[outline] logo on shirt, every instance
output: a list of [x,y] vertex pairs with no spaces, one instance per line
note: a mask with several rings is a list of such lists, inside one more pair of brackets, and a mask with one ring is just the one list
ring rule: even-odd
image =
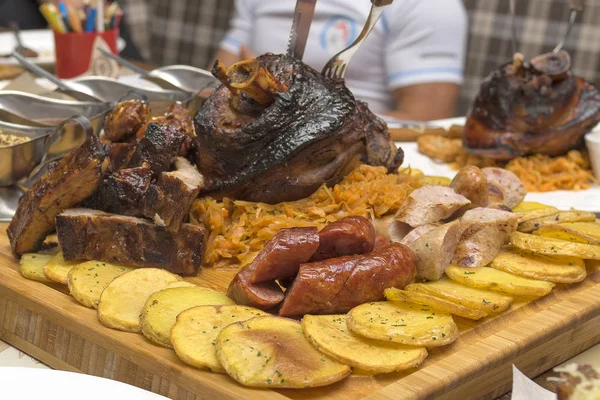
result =
[[342,16],[337,16],[329,19],[325,24],[322,30],[320,38],[321,46],[324,50],[334,54],[342,50],[351,44],[355,39],[357,35],[357,26],[355,21],[349,18]]

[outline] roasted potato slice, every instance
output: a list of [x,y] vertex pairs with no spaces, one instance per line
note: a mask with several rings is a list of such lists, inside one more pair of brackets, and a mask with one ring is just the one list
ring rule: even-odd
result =
[[68,275],[72,268],[77,265],[81,263],[80,261],[65,261],[63,255],[62,251],[59,251],[44,267],[44,274],[51,280],[63,284],[68,285]]
[[574,242],[595,245],[600,245],[600,224],[593,222],[573,222],[569,223],[564,223],[548,225],[541,228],[534,232],[535,235],[557,239]]
[[559,210],[554,207],[549,207],[547,208],[538,209],[529,211],[521,212],[518,221],[519,225],[537,219],[546,217],[550,215],[555,215]]
[[71,295],[79,302],[85,306],[91,308],[97,308],[100,297],[104,289],[116,278],[135,269],[134,267],[120,265],[97,261],[89,261],[78,264],[69,271],[67,282]]
[[423,346],[430,347],[446,345],[454,341],[459,335],[458,329],[450,314],[442,312],[436,312],[429,307],[409,303],[384,301],[367,303],[357,306],[348,312],[346,322],[349,329],[358,335],[377,340],[393,342],[413,346]]
[[385,296],[388,301],[400,301],[424,305],[443,312],[460,316],[470,319],[477,320],[487,316],[487,313],[478,309],[473,309],[429,294],[413,291],[409,291],[393,288],[385,289]]
[[463,149],[462,139],[451,139],[436,135],[427,134],[420,136],[417,140],[418,151],[423,154],[431,158],[444,162],[453,162]]
[[257,316],[268,316],[269,314],[257,309],[245,306],[232,305],[195,306],[182,312],[178,316],[170,334],[170,342],[179,358],[186,363],[200,369],[221,373],[226,373],[218,359],[216,353],[216,339],[222,328],[236,322],[245,321]]
[[561,211],[540,217],[528,220],[524,222],[519,222],[518,231],[522,232],[529,233],[548,225],[553,225],[558,223],[573,222],[591,222],[595,221],[595,214],[590,212],[573,210],[571,211]]
[[524,277],[539,280],[558,283],[569,283],[578,282],[586,278],[586,273],[585,263],[581,258],[565,256],[549,256],[541,254],[534,254],[518,249],[512,249],[509,251],[503,251],[494,259],[490,265],[491,267],[505,272]]
[[571,256],[586,259],[600,260],[600,246],[571,242],[529,234],[518,232],[514,232],[511,236],[511,242],[514,246],[524,250],[531,251],[540,254],[544,254],[554,256]]
[[469,287],[455,282],[444,276],[441,280],[431,282],[411,284],[405,287],[405,291],[412,291],[432,295],[468,308],[482,311],[489,314],[500,313],[508,309],[512,302],[512,298],[495,292]]
[[52,282],[44,273],[44,268],[47,263],[55,256],[51,254],[27,253],[22,255],[19,266],[19,273],[24,277],[28,279],[47,283]]
[[472,268],[463,268],[452,265],[446,269],[446,273],[450,279],[460,283],[474,288],[491,290],[512,295],[518,296],[539,297],[547,295],[554,287],[553,283],[525,278],[514,275],[488,267]]
[[536,202],[523,201],[520,203],[511,210],[514,212],[519,212],[524,213],[539,210],[547,209],[557,211],[559,210],[555,207]]
[[140,313],[147,299],[151,294],[167,287],[172,283],[183,279],[179,276],[162,269],[152,268],[141,268],[126,273],[116,278],[105,288],[100,297],[98,305],[98,317],[101,323],[106,326],[112,328],[130,332],[140,332]]
[[237,381],[246,386],[276,388],[302,388],[322,386],[337,382],[351,373],[350,367],[334,360],[316,350],[305,337],[300,322],[282,317],[265,316],[256,317],[246,321],[234,323],[222,329],[216,340],[217,357],[228,374]]
[[188,308],[204,305],[232,305],[236,303],[224,294],[209,288],[197,287],[172,287],[161,290],[150,295],[147,299],[140,315],[140,326],[142,334],[153,343],[171,348],[170,337],[170,332],[176,321],[177,315]]
[[318,350],[340,362],[373,374],[393,372],[418,367],[427,356],[427,350],[422,347],[407,346],[400,344],[369,339],[351,332],[346,325],[346,315],[305,315],[301,322],[306,337]]

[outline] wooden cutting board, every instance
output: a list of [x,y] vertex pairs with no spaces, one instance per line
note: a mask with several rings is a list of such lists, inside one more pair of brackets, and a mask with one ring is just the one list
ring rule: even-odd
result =
[[[0,224],[0,338],[54,368],[85,373],[118,380],[176,399],[326,399],[376,399],[431,398],[436,397],[448,399],[494,398],[510,390],[512,363],[529,376],[535,376],[600,342],[600,266],[590,264],[588,278],[583,282],[554,290],[550,295],[532,302],[516,304],[512,309],[495,318],[477,322],[455,318],[461,330],[461,336],[454,344],[433,350],[423,365],[414,371],[376,376],[352,376],[339,383],[322,388],[273,391],[245,388],[226,376],[197,370],[182,363],[171,350],[153,345],[140,335],[105,328],[97,320],[95,311],[79,304],[69,296],[65,287],[44,284],[22,278],[17,271],[18,262],[11,255],[4,224]],[[203,270],[199,277],[186,279],[198,284],[225,291],[233,271]]]

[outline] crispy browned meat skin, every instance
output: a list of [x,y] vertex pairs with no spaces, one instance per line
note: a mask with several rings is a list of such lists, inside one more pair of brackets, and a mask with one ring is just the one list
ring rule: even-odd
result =
[[402,161],[389,137],[385,124],[363,104],[356,101],[341,80],[331,80],[297,60],[281,55],[266,54],[256,59],[260,67],[265,67],[276,81],[278,89],[250,95],[271,97],[261,105],[244,93],[232,95],[231,91],[225,84],[215,90],[195,117],[196,130],[195,155],[199,170],[208,179],[206,191],[239,199],[272,203],[297,199],[311,195],[322,183],[335,184],[361,161],[373,165],[381,165],[394,169]]
[[165,226],[168,231],[174,232],[178,232],[182,225],[187,219],[189,214],[189,210],[193,201],[197,196],[204,184],[204,180],[201,174],[197,171],[196,167],[192,165],[184,158],[178,157],[175,162],[176,170],[169,172],[162,172],[156,184],[151,185],[140,203],[142,209],[143,215],[154,220],[155,223],[161,226]]
[[185,141],[186,135],[183,129],[175,124],[150,123],[147,128],[144,138],[136,145],[136,149],[127,166],[138,166],[145,162],[149,164],[155,177],[158,177],[161,172],[169,170],[172,163],[179,154]]
[[128,165],[130,160],[136,149],[135,147],[135,143],[126,143],[119,142],[115,143],[105,143],[104,145],[107,156],[110,162],[109,167],[109,172],[115,172]]
[[151,184],[152,172],[147,162],[140,167],[126,168],[113,173],[106,178],[101,184],[97,193],[88,201],[86,201],[86,206],[105,211],[131,216],[143,216],[143,211],[140,206]]
[[564,51],[557,53],[548,53],[524,62],[518,57],[511,63],[506,64],[494,71],[484,80],[466,121],[463,138],[466,148],[473,153],[499,159],[508,159],[533,153],[540,153],[556,156],[582,144],[583,135],[600,121],[600,92],[593,84],[571,74],[568,70],[570,66],[570,56]]
[[316,261],[348,255],[360,254],[367,253],[373,250],[375,243],[375,238],[376,234],[373,225],[368,219],[358,216],[352,216],[343,218],[328,225],[319,232],[319,246],[311,260]]
[[313,255],[319,246],[319,234],[316,227],[307,227],[305,228],[291,228],[279,230],[247,268],[252,272],[248,281],[254,283],[271,281],[278,279],[293,277],[297,274],[300,264],[307,262]]
[[139,100],[129,100],[117,104],[107,115],[104,122],[104,134],[107,139],[114,142],[124,141],[135,134],[141,127],[145,125],[150,118],[150,109],[147,103]]
[[249,280],[253,272],[248,266],[236,274],[236,275],[229,285],[227,294],[236,304],[249,306],[265,310],[269,310],[280,304],[284,299],[284,294],[281,288],[274,281],[258,283],[251,283]]
[[415,256],[410,249],[398,243],[393,243],[367,254],[341,257],[301,265],[298,275],[286,293],[286,297],[280,309],[279,316],[298,316],[306,314],[323,314],[344,313],[362,303],[384,299],[384,289],[391,287],[401,288],[414,281],[416,273]]
[[[172,104],[167,112],[163,115],[150,118],[137,130],[136,137],[138,142],[144,138],[149,123],[170,124],[182,129],[190,138],[190,139],[195,136],[195,130],[193,120],[184,104],[177,102]],[[191,146],[191,140],[189,144]]]
[[56,216],[66,209],[73,207],[92,194],[98,187],[100,183],[105,155],[104,149],[96,136],[91,136],[80,146],[67,154],[50,172],[45,175],[22,197],[16,212],[7,230],[13,253],[17,256],[38,250],[47,235],[54,229]]
[[68,210],[57,216],[56,224],[59,241],[65,260],[96,260],[143,267],[153,267],[166,269],[174,273],[189,275],[197,274],[201,265],[201,258],[205,232],[204,227],[184,223],[178,233],[174,233],[143,219],[107,213],[95,210],[77,208]]

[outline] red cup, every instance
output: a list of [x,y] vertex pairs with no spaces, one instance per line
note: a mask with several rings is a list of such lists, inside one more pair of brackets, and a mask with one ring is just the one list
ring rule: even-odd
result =
[[[106,42],[112,53],[118,55],[117,40],[119,36],[119,29],[112,29],[101,33],[93,32],[77,33],[73,32],[67,33],[59,33],[54,30],[55,50],[55,75],[60,78],[72,78],[86,73],[92,66],[92,56],[94,43],[98,35]],[[101,65],[94,65],[95,75],[113,75],[110,70],[112,67],[110,63],[101,63]]]

